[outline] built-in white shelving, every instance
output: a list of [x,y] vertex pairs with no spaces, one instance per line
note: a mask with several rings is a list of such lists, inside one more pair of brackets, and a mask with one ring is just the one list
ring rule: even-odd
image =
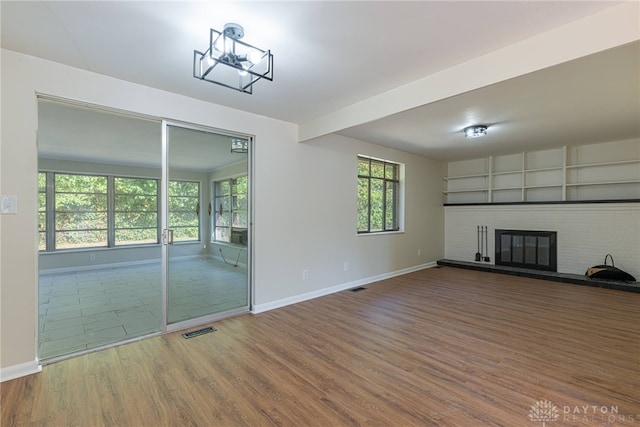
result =
[[496,203],[501,202],[611,200],[640,199],[640,139],[629,140],[520,153],[482,158],[449,163],[449,175],[445,179],[446,186],[444,193],[447,197],[447,203]]

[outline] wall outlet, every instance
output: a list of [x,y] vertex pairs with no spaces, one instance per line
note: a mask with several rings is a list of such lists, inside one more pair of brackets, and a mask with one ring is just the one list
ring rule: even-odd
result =
[[91,261],[95,261],[96,257],[95,254],[90,254],[89,256],[89,260]]
[[343,268],[345,272],[349,271],[349,264],[348,262],[344,262],[343,267]]
[[309,276],[309,270],[305,269],[302,272],[302,279],[304,280],[308,280]]
[[417,251],[417,255],[420,256],[421,256],[421,251],[422,253],[421,249],[418,249]]

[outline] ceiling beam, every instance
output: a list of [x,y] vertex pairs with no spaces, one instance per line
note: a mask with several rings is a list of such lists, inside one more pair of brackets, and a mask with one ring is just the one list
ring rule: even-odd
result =
[[431,75],[301,124],[298,129],[298,141],[302,142],[359,125],[476,89],[625,44],[640,40],[640,2],[628,1],[571,23],[562,26]]

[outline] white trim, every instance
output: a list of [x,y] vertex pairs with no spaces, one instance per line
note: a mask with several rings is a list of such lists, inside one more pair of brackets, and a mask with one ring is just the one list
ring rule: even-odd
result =
[[[44,269],[39,271],[39,274],[49,274],[66,273],[82,271],[87,271],[107,269],[120,268],[157,263],[161,264],[161,258],[153,258],[153,259],[133,261],[100,264],[96,264],[81,266],[56,268],[54,269]],[[201,258],[210,259],[217,259],[210,254],[195,254],[193,255],[186,255],[174,257],[171,258],[172,261],[178,261]],[[221,257],[219,262],[222,262]]]
[[66,267],[39,270],[39,274],[51,274],[75,272],[82,271],[97,270],[128,267],[156,263],[160,263],[160,258],[153,258],[153,259],[134,261],[99,264],[86,265],[82,266]]
[[38,373],[42,371],[42,367],[36,359],[34,361],[22,363],[17,365],[13,365],[5,368],[0,368],[0,382],[6,381],[33,374]]
[[254,305],[251,311],[253,314],[257,314],[301,302],[339,292],[345,290],[377,282],[394,277],[429,268],[435,267],[438,264],[435,261],[427,263],[391,272],[356,280],[351,282],[344,283],[326,288],[262,304]]

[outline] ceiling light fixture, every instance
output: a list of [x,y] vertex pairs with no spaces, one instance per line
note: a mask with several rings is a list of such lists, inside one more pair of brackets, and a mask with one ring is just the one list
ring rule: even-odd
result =
[[487,133],[487,126],[485,125],[473,125],[475,126],[471,126],[464,128],[464,133],[466,138],[475,138],[485,136]]
[[193,76],[198,79],[203,80],[245,93],[252,94],[253,84],[262,78],[273,81],[273,56],[270,51],[257,48],[239,40],[244,36],[244,30],[239,24],[227,23],[222,32],[210,28],[210,38],[209,47],[204,53],[194,50],[193,67]]
[[248,152],[248,140],[246,139],[233,138],[232,140],[231,138],[231,153],[241,153],[243,154]]

